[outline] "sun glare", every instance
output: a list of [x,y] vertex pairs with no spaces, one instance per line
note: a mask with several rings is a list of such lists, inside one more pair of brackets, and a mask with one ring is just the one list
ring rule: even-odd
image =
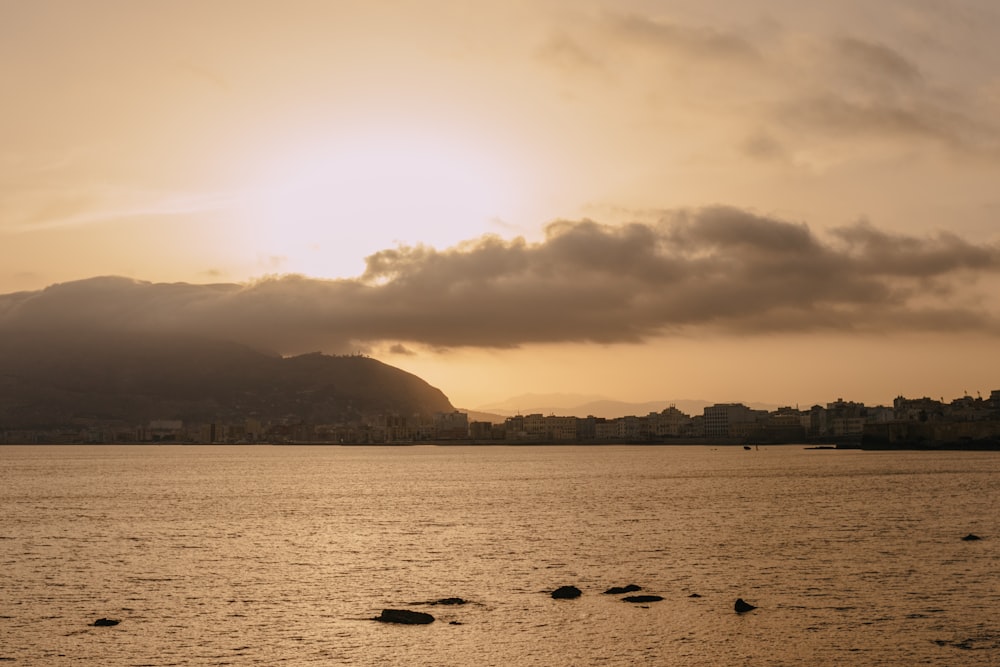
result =
[[266,180],[252,196],[254,203],[251,213],[257,224],[253,240],[258,252],[285,258],[282,270],[318,275],[343,275],[343,263],[351,263],[351,275],[366,254],[400,243],[424,243],[440,248],[483,233],[494,219],[504,219],[517,203],[513,172],[496,153],[447,137],[418,134],[379,133],[303,148],[271,162]]

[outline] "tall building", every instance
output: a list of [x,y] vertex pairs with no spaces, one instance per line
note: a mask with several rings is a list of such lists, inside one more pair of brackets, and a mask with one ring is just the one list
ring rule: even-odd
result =
[[723,438],[740,437],[747,434],[757,422],[758,412],[740,403],[733,404],[717,404],[705,407],[703,411],[704,421],[704,432],[706,438]]

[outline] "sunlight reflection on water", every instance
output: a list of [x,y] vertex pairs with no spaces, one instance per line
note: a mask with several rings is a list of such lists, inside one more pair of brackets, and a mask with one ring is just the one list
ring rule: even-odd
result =
[[[7,447],[0,448],[0,492],[5,514],[0,535],[0,658],[20,664],[168,665],[233,664],[584,665],[673,664],[995,664],[1000,661],[1000,625],[994,620],[1000,594],[996,581],[1000,455],[993,453],[810,451],[788,445],[749,453],[737,448],[675,447]],[[420,607],[439,619],[431,626],[391,626],[369,621],[382,609],[455,596],[472,601],[464,606]],[[601,591],[634,582],[666,600],[637,607]],[[568,582],[585,591],[577,601],[553,601],[546,592]],[[741,616],[731,610],[737,596],[760,607]],[[114,629],[88,626],[99,616],[123,619]],[[967,531],[986,536],[981,542],[962,542]]]

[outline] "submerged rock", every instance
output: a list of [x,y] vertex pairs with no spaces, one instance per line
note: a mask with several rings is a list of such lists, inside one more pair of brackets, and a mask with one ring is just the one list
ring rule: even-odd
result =
[[971,533],[961,538],[964,541],[974,541],[983,539],[979,536]]
[[550,594],[553,599],[574,599],[579,597],[583,594],[577,587],[569,585],[565,586],[562,586],[556,589]]
[[468,601],[459,597],[450,597],[448,598],[443,598],[435,600],[421,601],[410,602],[409,604],[416,605],[463,605],[468,603]]
[[742,613],[750,611],[756,609],[757,607],[746,602],[741,598],[739,598],[735,601],[734,608],[737,613]]
[[435,605],[462,605],[467,604],[467,601],[462,598],[458,597],[450,597],[448,598],[443,598],[438,600],[432,601],[428,604]]
[[604,594],[616,595],[621,594],[641,591],[643,587],[633,584],[627,584],[629,585],[612,587],[604,591]]
[[409,624],[427,624],[431,623],[436,619],[430,614],[402,609],[383,609],[380,616],[373,619],[377,621],[386,623]]
[[633,603],[645,603],[661,601],[665,598],[661,596],[657,595],[638,595],[634,596],[627,596],[622,599],[623,601]]
[[103,618],[99,618],[91,625],[97,627],[106,627],[115,626],[119,624],[120,620],[115,619]]

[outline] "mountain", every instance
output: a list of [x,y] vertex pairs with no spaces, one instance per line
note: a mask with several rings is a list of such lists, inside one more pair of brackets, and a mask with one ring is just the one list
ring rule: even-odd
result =
[[688,414],[701,414],[703,407],[712,403],[705,401],[688,400],[678,401],[663,401],[629,402],[614,400],[606,397],[595,395],[557,393],[547,394],[535,394],[529,393],[512,397],[505,400],[476,408],[481,411],[506,416],[518,414],[552,414],[564,416],[615,418],[628,415],[646,415],[652,412],[660,412],[671,405]]
[[469,422],[487,422],[495,424],[502,424],[509,415],[510,414],[500,414],[492,412],[486,412],[461,408],[458,408],[459,411],[467,414]]
[[[506,416],[538,413],[546,415],[550,414],[581,417],[592,416],[610,419],[630,415],[643,416],[653,412],[660,412],[671,406],[689,415],[701,415],[705,406],[714,405],[713,401],[693,399],[685,399],[639,402],[623,402],[599,396],[573,394],[523,394],[505,400],[478,407],[480,411]],[[777,406],[754,403],[747,403],[750,408],[774,410]]]
[[[476,407],[479,411],[508,415],[517,414],[527,414],[541,412],[546,415],[550,411],[558,411],[572,408],[588,403],[610,399],[600,395],[565,393],[524,393],[500,401]],[[545,409],[537,409],[542,405]]]
[[414,375],[364,356],[331,356],[315,353],[286,358],[233,343],[175,336],[120,334],[116,335],[0,332],[0,428],[40,428],[67,425],[84,420],[118,420],[137,424],[160,418],[197,422],[240,420],[252,415],[262,420],[292,417],[308,423],[338,423],[378,414],[424,415],[455,410],[445,394]]
[[[686,413],[691,414],[689,403],[695,407],[695,414],[701,414],[702,408],[710,402],[690,401],[672,402],[662,401],[640,402],[627,402],[608,399],[601,399],[575,404],[551,403],[547,402],[529,403],[519,403],[517,407],[494,405],[488,408],[488,412],[505,416],[520,414],[535,414],[585,417],[590,416],[606,418],[615,418],[628,415],[644,416],[652,412],[660,412],[673,404]],[[487,411],[487,407],[479,410]]]

